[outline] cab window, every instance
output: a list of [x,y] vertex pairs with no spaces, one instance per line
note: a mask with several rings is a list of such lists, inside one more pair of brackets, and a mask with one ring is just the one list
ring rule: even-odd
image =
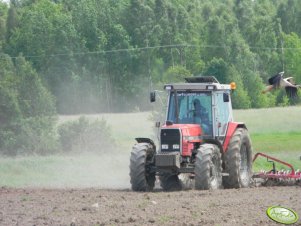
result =
[[[205,134],[212,135],[212,100],[211,93],[207,92],[200,92],[194,91],[196,92],[177,91],[177,98],[175,98],[175,92],[171,93],[170,98],[169,104],[168,115],[167,120],[174,122],[172,123],[187,124],[200,124]],[[176,113],[176,112],[178,110],[178,119]],[[177,99],[177,104],[176,102]]]

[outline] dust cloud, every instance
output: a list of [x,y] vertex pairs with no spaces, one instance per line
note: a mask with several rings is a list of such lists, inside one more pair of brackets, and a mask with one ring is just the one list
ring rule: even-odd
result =
[[129,167],[130,157],[130,150],[118,153],[116,151],[105,154],[95,154],[91,153],[77,154],[71,154],[44,156],[26,156],[13,158],[7,157],[0,159],[1,170],[0,175],[0,187],[25,188],[58,188],[62,189],[65,188],[69,189],[76,188],[91,188],[114,189],[129,189],[130,187]]
[[[104,119],[110,128],[111,135],[116,142],[117,149],[111,150],[101,150],[101,154],[86,153],[67,156],[60,156],[57,160],[56,167],[45,182],[30,184],[36,187],[67,188],[86,188],[123,189],[130,189],[130,183],[129,169],[131,149],[135,142],[135,137],[154,137],[154,123],[151,119],[151,112],[142,110],[153,108],[148,99],[148,91],[142,95],[139,95],[139,100],[137,103],[137,98],[127,99],[127,104],[132,103],[132,113],[112,113],[90,114],[82,114],[90,120]],[[68,121],[78,119],[81,115],[60,115],[58,124]],[[117,109],[121,112],[126,112],[130,109]],[[81,108],[81,112],[89,112],[89,110]],[[136,106],[143,106],[142,109]]]
[[38,166],[40,172],[33,174],[31,174],[31,179],[27,178],[26,187],[53,188],[91,188],[114,189],[126,189],[130,188],[129,169],[129,165],[130,153],[117,153],[114,150],[114,153],[102,154],[88,154],[61,156],[55,156],[49,157],[44,166]]

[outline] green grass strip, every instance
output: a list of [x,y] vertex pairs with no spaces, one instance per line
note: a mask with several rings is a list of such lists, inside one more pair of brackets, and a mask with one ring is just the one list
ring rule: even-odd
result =
[[[301,132],[290,132],[286,133],[280,133],[258,134],[251,134],[251,136],[253,147],[253,154],[260,152],[265,153],[273,157],[277,158],[290,164],[296,169],[301,169],[301,159],[300,161],[301,153]],[[272,163],[268,162],[265,158],[260,157],[253,165],[253,171],[266,170],[272,170]],[[289,168],[279,163],[275,163],[277,170],[287,170]]]

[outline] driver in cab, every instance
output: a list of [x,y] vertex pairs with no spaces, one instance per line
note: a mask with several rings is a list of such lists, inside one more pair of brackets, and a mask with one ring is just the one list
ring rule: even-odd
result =
[[204,106],[202,106],[199,99],[194,99],[193,104],[194,109],[193,112],[193,122],[201,125],[202,128],[205,133],[205,134],[209,132],[209,128],[207,124],[209,119],[208,118],[208,112]]

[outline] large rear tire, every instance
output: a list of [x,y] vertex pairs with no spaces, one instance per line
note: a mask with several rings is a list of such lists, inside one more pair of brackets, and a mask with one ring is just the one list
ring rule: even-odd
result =
[[182,185],[180,179],[179,181],[178,175],[174,174],[167,173],[163,173],[163,174],[159,176],[160,182],[160,184],[164,191],[178,191],[182,189]]
[[217,145],[211,144],[205,144],[201,145],[196,156],[195,165],[195,189],[202,190],[213,190],[221,188],[222,184],[222,172],[221,155],[220,150]]
[[247,129],[243,128],[238,128],[234,133],[230,141],[227,152],[224,155],[225,172],[229,174],[229,176],[223,177],[223,184],[225,188],[245,188],[251,186],[252,168],[252,147],[250,138]]
[[132,186],[132,190],[137,191],[150,191],[153,189],[155,182],[156,178],[155,177],[155,172],[151,172],[151,166],[153,163],[153,158],[155,151],[152,145],[147,143],[139,143],[135,145],[134,145],[133,149],[131,153],[130,162],[130,182]]

